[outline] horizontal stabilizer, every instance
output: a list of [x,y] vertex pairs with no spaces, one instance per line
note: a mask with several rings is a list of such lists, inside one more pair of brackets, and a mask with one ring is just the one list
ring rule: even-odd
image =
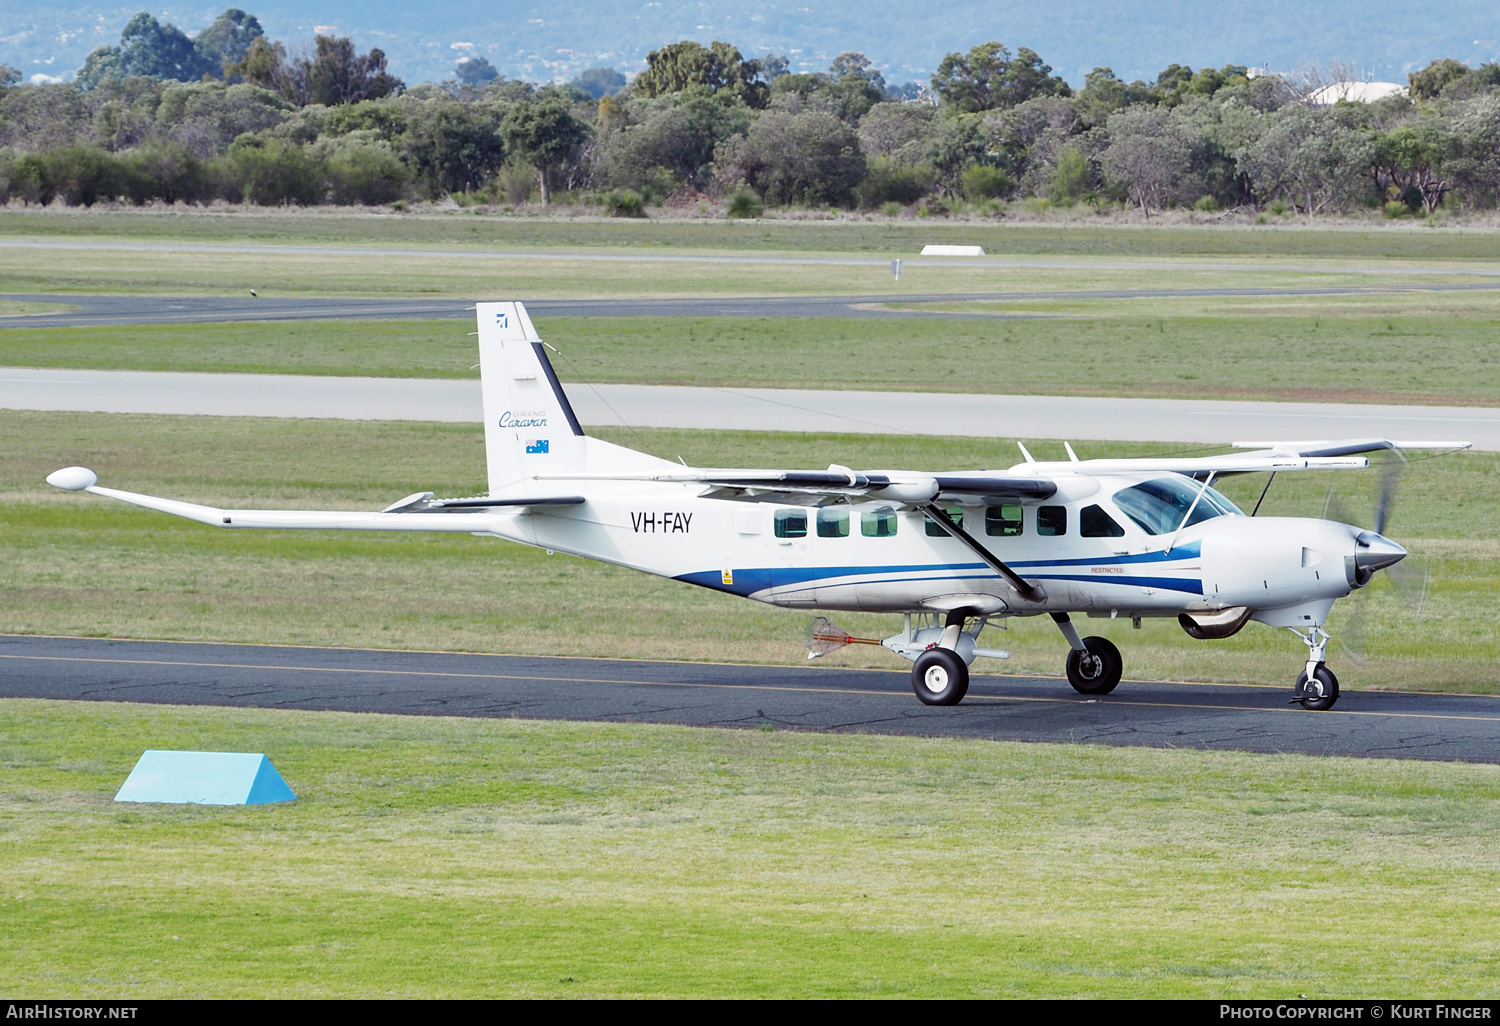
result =
[[307,529],[469,533],[490,531],[496,522],[484,514],[535,506],[575,506],[586,501],[579,495],[486,499],[429,500],[422,492],[380,512],[356,511],[278,510],[226,509],[98,486],[91,472],[83,468],[67,468],[48,477],[51,483],[67,490],[81,490],[218,527],[245,529]]

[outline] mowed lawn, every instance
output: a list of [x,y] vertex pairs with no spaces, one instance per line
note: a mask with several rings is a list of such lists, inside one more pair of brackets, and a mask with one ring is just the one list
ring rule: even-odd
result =
[[0,237],[271,244],[374,245],[574,250],[601,247],[641,250],[726,250],[914,254],[928,243],[979,244],[989,252],[1032,256],[1298,258],[1419,261],[1500,261],[1500,232],[1484,227],[1445,226],[1435,229],[1416,222],[1339,223],[1288,218],[1257,226],[1231,226],[1214,219],[1206,223],[1109,224],[1083,211],[1069,221],[1021,223],[1011,220],[974,221],[804,218],[749,221],[674,218],[624,219],[568,216],[511,216],[481,209],[397,213],[382,209],[356,210],[351,208],[210,210],[95,209],[8,209],[0,212]]
[[[723,387],[778,387],[1231,399],[1491,405],[1500,400],[1500,297],[1485,293],[1209,301],[1122,301],[1010,304],[1014,318],[987,318],[538,317],[540,332],[560,353],[553,359],[564,382],[612,382]],[[473,323],[464,319],[190,324],[79,328],[19,327],[0,329],[0,366],[477,379]],[[1027,424],[997,425],[997,430],[1025,433]]]
[[[417,997],[808,996],[1103,997],[1493,997],[1500,993],[1500,853],[1500,768],[1492,766],[662,727],[0,700],[0,991],[32,997]],[[116,806],[112,796],[144,748],[267,752],[300,797],[294,804],[254,807]]]
[[[597,563],[471,536],[224,531],[92,496],[57,492],[42,481],[56,467],[77,464],[93,467],[108,486],[233,507],[379,509],[419,489],[466,496],[484,488],[483,445],[479,428],[462,425],[0,412],[0,631],[8,632],[773,663],[801,663],[808,616]],[[1500,690],[1500,591],[1493,570],[1500,546],[1495,454],[1465,453],[1413,462],[1387,528],[1433,575],[1420,621],[1383,573],[1370,588],[1337,605],[1330,630],[1358,644],[1359,664],[1335,647],[1330,659],[1344,686],[1487,692]],[[1019,460],[1013,440],[617,430],[600,433],[614,441],[706,466],[1002,468]],[[1124,651],[1126,678],[1237,681],[1291,685],[1304,650],[1288,633],[1254,624],[1225,642],[1194,642],[1171,619],[1147,620],[1138,632],[1126,621],[1087,620],[1085,632],[1110,636]],[[1319,516],[1331,487],[1348,518],[1368,524],[1379,470],[1278,475],[1261,515]],[[1066,646],[1049,620],[1025,617],[986,634],[986,643],[1013,651],[1010,662],[983,661],[976,671],[1061,674]],[[834,619],[855,634],[882,638],[899,630],[898,617],[839,613]],[[904,666],[884,650],[855,646],[828,657],[830,664]],[[1208,451],[1079,441],[1084,456]],[[1266,484],[1262,475],[1224,481],[1224,489],[1250,510]],[[1057,442],[1031,442],[1038,458],[1066,458]]]

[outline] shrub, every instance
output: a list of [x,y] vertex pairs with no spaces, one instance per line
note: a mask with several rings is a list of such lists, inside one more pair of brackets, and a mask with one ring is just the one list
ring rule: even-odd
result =
[[1068,145],[1059,152],[1049,190],[1051,198],[1057,202],[1076,202],[1092,189],[1094,182],[1093,172],[1086,157],[1077,147]]
[[1010,193],[1016,185],[1009,175],[999,168],[982,164],[974,164],[964,171],[962,178],[962,190],[965,197],[972,201],[1001,198]]
[[880,212],[885,216],[893,218],[899,216],[904,209],[901,203],[894,201],[887,201],[881,205]]
[[1212,196],[1206,195],[1199,198],[1193,205],[1193,209],[1200,212],[1214,212],[1218,210],[1218,203]]
[[622,189],[606,193],[602,200],[611,217],[626,217],[641,218],[646,216],[646,203],[644,197],[634,189]]
[[763,212],[763,205],[759,196],[746,186],[733,191],[728,198],[726,210],[727,216],[732,218],[749,219],[759,218]]
[[905,206],[914,203],[930,192],[934,184],[934,175],[931,168],[925,165],[900,166],[885,158],[881,158],[870,162],[868,173],[858,189],[859,204],[865,208],[873,208],[889,201]]
[[316,155],[323,163],[330,202],[343,205],[381,205],[393,202],[400,197],[409,178],[409,172],[389,144],[371,132],[358,132],[333,140],[319,141]]
[[245,201],[256,205],[315,204],[323,199],[326,191],[324,169],[306,147],[275,138],[267,139],[247,133],[236,139],[227,153],[227,172],[230,183]]

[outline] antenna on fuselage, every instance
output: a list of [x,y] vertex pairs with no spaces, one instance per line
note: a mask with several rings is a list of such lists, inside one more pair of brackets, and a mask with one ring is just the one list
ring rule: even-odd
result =
[[1033,464],[1037,462],[1035,460],[1026,448],[1023,443],[1018,441],[1017,444],[1025,459],[1028,464]]
[[1071,462],[1077,463],[1080,462],[1079,458],[1074,451],[1069,442],[1065,441],[1063,443]]

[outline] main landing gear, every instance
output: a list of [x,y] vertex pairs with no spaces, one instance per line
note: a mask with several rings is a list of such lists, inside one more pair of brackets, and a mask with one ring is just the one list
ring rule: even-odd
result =
[[1337,678],[1326,666],[1324,659],[1329,636],[1321,627],[1314,626],[1305,633],[1291,627],[1287,628],[1308,646],[1309,652],[1305,670],[1298,677],[1294,686],[1294,695],[1289,704],[1300,704],[1307,710],[1324,711],[1332,708],[1339,698],[1339,684]]
[[944,706],[959,704],[966,695],[969,683],[968,664],[956,651],[968,611],[956,610],[947,614],[941,639],[933,646],[924,651],[915,659],[912,674],[913,691],[922,703],[929,705]]
[[1066,665],[1066,672],[1070,685],[1081,694],[1102,695],[1112,692],[1120,681],[1123,669],[1123,660],[1118,648],[1106,638],[1097,635],[1082,639],[1066,613],[1052,613],[1052,617],[1071,646]]

